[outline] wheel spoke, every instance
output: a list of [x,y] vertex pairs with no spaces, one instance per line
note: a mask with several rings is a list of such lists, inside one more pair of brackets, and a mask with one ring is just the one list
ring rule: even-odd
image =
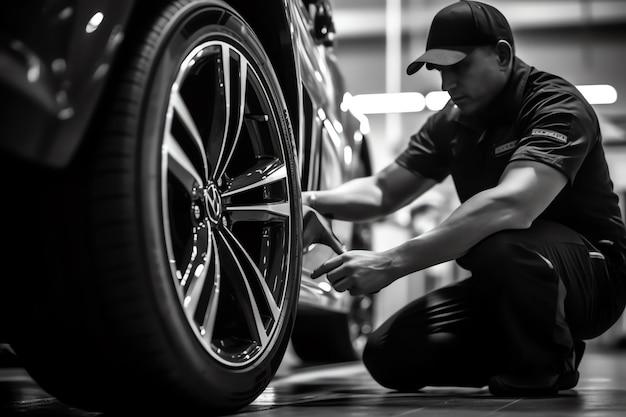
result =
[[180,279],[180,284],[184,291],[184,295],[183,306],[190,311],[195,312],[204,288],[206,278],[209,271],[209,262],[211,262],[212,256],[211,232],[210,228],[204,227],[198,227],[193,235],[193,242],[189,262]]
[[248,170],[231,181],[227,190],[221,195],[224,197],[230,197],[243,192],[248,191],[254,188],[264,186],[279,181],[287,181],[287,171],[285,166],[282,162],[275,158],[267,158],[260,161]]
[[[175,86],[170,97],[172,108],[175,113],[178,117],[182,125],[191,138],[194,145],[199,153],[202,160],[202,178],[208,178],[208,163],[206,154],[200,133],[196,124],[183,98],[178,90]],[[176,156],[180,153],[180,146],[178,146]],[[189,159],[187,157],[185,163],[188,163]],[[203,181],[198,183],[203,186]]]
[[225,209],[230,213],[231,220],[234,222],[243,221],[261,221],[265,222],[272,221],[284,221],[290,216],[290,207],[288,202],[281,202],[279,203],[274,203],[234,206],[230,206]]
[[210,157],[216,156],[215,161],[211,164],[214,168],[212,178],[216,180],[222,177],[229,163],[238,142],[244,118],[244,111],[246,91],[248,61],[238,54],[230,54],[234,51],[227,44],[223,44],[221,48],[222,76],[220,82],[223,87],[223,94],[226,111],[224,128],[221,138],[212,138]]
[[258,267],[236,237],[227,229],[220,229],[219,233],[229,260],[233,262],[234,270],[230,278],[237,294],[251,330],[256,331],[261,346],[265,345],[269,337],[266,328],[266,321],[269,317],[268,328],[279,319],[280,311],[272,293]]
[[202,319],[202,327],[204,332],[203,337],[210,342],[213,335],[213,331],[215,327],[218,308],[220,287],[221,283],[221,269],[220,260],[215,239],[211,239],[212,255],[209,260],[206,276],[214,278],[212,283],[210,283],[211,287],[207,306]]
[[166,132],[164,142],[163,151],[167,154],[168,160],[168,170],[177,178],[187,191],[191,192],[197,186],[204,187],[204,181],[194,166],[190,159],[174,136],[170,132]]
[[[287,181],[287,171],[285,166],[282,162],[275,158],[264,158],[248,170],[231,181],[228,188],[222,195],[225,198],[231,198],[258,187],[262,187],[280,181]],[[233,222],[240,221],[264,221],[283,220],[290,216],[290,206],[287,200],[288,196],[282,195],[281,201],[255,204],[229,204],[225,208],[230,215]]]

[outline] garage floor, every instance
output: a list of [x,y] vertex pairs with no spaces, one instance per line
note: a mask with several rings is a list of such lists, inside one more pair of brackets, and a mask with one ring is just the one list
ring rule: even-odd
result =
[[[400,416],[523,416],[598,416],[614,417],[626,415],[626,350],[599,349],[591,347],[588,351],[581,365],[581,380],[576,390],[566,391],[557,397],[533,399],[519,398],[494,398],[484,389],[432,388],[413,394],[391,392],[377,385],[369,376],[361,364],[356,362],[330,366],[304,366],[289,352],[273,382],[256,401],[235,415],[239,417],[265,416],[269,417],[286,416],[322,416],[326,417],[343,416],[357,417]],[[48,395],[37,386],[22,369],[6,361],[0,368],[0,416],[7,417],[12,415],[27,416],[67,417],[106,416],[102,414],[85,412],[67,407]]]

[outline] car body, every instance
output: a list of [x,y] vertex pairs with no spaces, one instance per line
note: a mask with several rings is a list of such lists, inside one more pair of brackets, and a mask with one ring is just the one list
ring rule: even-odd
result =
[[[372,299],[335,292],[325,280],[311,280],[311,269],[334,254],[319,243],[303,249],[301,191],[329,188],[371,171],[361,117],[340,109],[345,86],[333,54],[333,16],[328,1],[162,0],[106,1],[41,0],[3,7],[0,41],[0,158],[2,175],[6,275],[2,278],[0,337],[10,344],[29,373],[45,390],[68,404],[88,410],[108,411],[129,410],[129,394],[143,411],[147,403],[160,410],[230,412],[249,404],[263,391],[275,373],[291,340],[304,360],[338,361],[358,358],[360,341],[371,325]],[[368,246],[369,227],[332,221],[336,233],[347,247]],[[306,338],[310,328],[322,329],[336,326],[328,340]]]

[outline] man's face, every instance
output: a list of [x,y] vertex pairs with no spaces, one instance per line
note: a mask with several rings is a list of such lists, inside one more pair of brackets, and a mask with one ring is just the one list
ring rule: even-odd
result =
[[476,48],[457,64],[450,66],[431,66],[442,74],[442,89],[450,94],[452,100],[459,108],[463,114],[476,115],[488,106],[503,88],[507,80],[507,73],[500,64],[494,48],[487,46]]

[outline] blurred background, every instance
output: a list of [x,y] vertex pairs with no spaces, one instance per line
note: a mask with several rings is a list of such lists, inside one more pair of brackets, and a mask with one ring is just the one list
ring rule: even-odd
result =
[[[375,171],[382,168],[403,149],[409,138],[442,103],[440,79],[436,71],[422,70],[412,76],[406,75],[406,66],[424,51],[428,30],[435,13],[453,1],[438,0],[332,0],[337,35],[335,51],[352,97],[346,97],[351,108],[364,114],[369,126],[368,138]],[[623,213],[626,195],[626,80],[623,67],[626,62],[626,0],[484,0],[504,13],[512,28],[516,43],[516,55],[530,65],[561,76],[583,89],[600,117],[606,152],[616,189],[620,196]],[[375,224],[374,239],[375,249],[384,249],[438,224],[458,204],[451,184],[446,181],[404,210],[383,222]],[[376,324],[380,323],[399,307],[429,290],[464,277],[466,272],[450,262],[418,273],[418,279],[400,280],[382,291],[376,304]],[[604,345],[625,344],[626,322],[623,317],[608,333],[591,342]]]

